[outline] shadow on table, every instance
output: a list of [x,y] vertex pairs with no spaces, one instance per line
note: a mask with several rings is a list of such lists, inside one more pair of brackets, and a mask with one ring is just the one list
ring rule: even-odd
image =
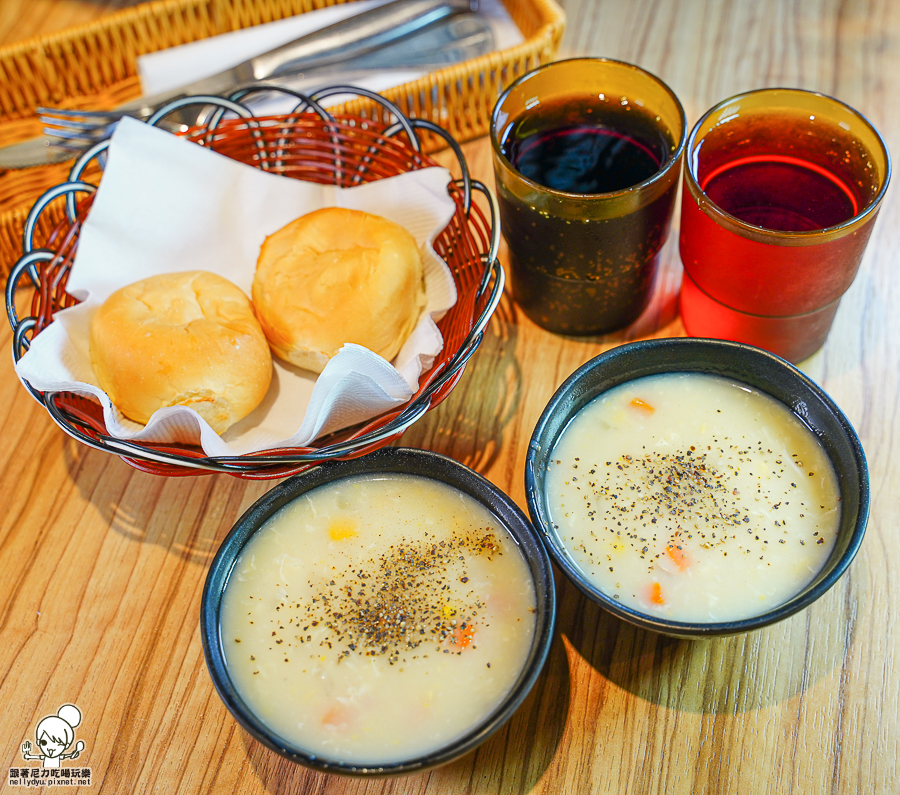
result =
[[258,743],[248,734],[242,733],[247,758],[255,774],[271,795],[294,793],[366,792],[383,794],[406,792],[467,793],[501,793],[505,795],[524,795],[534,789],[551,762],[561,741],[567,718],[570,691],[566,653],[558,637],[552,647],[547,662],[532,691],[508,723],[473,752],[454,762],[427,772],[399,778],[360,780],[317,773],[287,761]]
[[227,475],[204,475],[181,477],[164,477],[135,470],[114,455],[89,449],[73,441],[65,446],[66,463],[73,481],[83,497],[103,516],[110,529],[126,538],[160,547],[192,563],[208,566],[225,536],[246,508],[279,481],[243,481]]
[[[101,513],[114,531],[128,538],[162,547],[193,563],[208,565],[230,528],[250,505],[280,481],[248,481],[225,475],[202,475],[182,477],[160,477],[135,470],[114,456],[71,442],[63,447],[68,470],[81,495]],[[435,450],[483,472],[489,468],[498,456],[504,428],[517,412],[522,392],[522,376],[516,357],[516,332],[515,311],[509,298],[503,298],[478,351],[468,364],[463,377],[437,412],[430,412],[406,433],[398,444]]]
[[[507,291],[500,302],[479,349],[469,362],[463,377],[441,406],[440,411],[428,414],[405,433],[398,444],[429,449],[451,457],[482,473],[489,471],[498,459],[505,429],[521,410],[525,392],[524,377],[519,357],[541,355],[528,347],[546,334],[525,317]],[[618,344],[659,334],[677,319],[680,270],[679,266],[661,271],[653,298],[644,313],[628,328],[609,336],[565,337],[573,346],[572,370],[605,349]],[[548,401],[557,385],[531,384],[532,393],[544,387]],[[522,324],[528,327],[525,340],[518,340]]]
[[[113,530],[128,538],[162,547],[193,563],[208,565],[231,526],[254,501],[281,481],[247,481],[225,475],[201,475],[186,477],[162,477],[137,471],[114,456],[72,442],[63,446],[68,470],[81,495],[99,510]],[[504,427],[517,410],[521,392],[521,373],[515,358],[515,323],[512,303],[504,298],[478,352],[469,363],[463,378],[446,400],[441,412],[430,412],[403,436],[400,444],[439,451],[484,472],[498,455]],[[468,390],[478,391],[477,412],[465,405]]]
[[518,330],[518,311],[507,292],[501,299],[479,347],[468,363],[460,380],[440,406],[440,411],[432,411],[408,429],[397,444],[405,446],[429,449],[452,458],[482,473],[488,471],[497,460],[503,439],[503,431],[519,410],[523,393],[523,381],[521,367],[516,357]]
[[645,701],[668,709],[692,713],[734,715],[771,707],[801,694],[841,669],[846,651],[855,640],[858,591],[865,592],[847,576],[817,603],[789,619],[756,632],[717,638],[694,640],[676,639],[639,629],[611,615],[582,595],[570,582],[560,575],[557,579],[560,602],[557,631],[567,639],[574,701],[579,680],[597,673],[613,685]]

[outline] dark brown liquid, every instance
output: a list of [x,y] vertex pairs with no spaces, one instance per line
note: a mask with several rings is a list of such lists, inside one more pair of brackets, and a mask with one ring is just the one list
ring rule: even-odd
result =
[[520,307],[532,320],[550,331],[575,335],[602,334],[627,326],[639,317],[649,300],[661,248],[667,236],[678,176],[672,174],[671,185],[645,206],[600,215],[587,206],[600,194],[623,190],[648,180],[669,162],[676,147],[672,136],[655,118],[636,106],[622,106],[618,99],[605,101],[592,97],[539,106],[512,122],[501,141],[502,154],[517,170],[533,182],[573,196],[535,192],[531,199],[498,183],[502,229],[509,244],[513,294]]
[[672,141],[654,118],[636,106],[579,98],[540,106],[511,124],[501,144],[501,151],[513,166],[528,179],[558,191],[580,194],[594,194],[616,192],[636,185],[652,177],[668,159],[672,148]]

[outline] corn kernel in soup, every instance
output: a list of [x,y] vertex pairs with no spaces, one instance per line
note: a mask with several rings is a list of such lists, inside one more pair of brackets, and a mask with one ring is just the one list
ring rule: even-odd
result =
[[389,474],[351,477],[314,489],[283,508],[255,533],[240,554],[222,597],[221,634],[229,675],[245,702],[261,721],[295,746],[326,758],[347,763],[378,765],[408,760],[444,746],[474,728],[500,704],[518,678],[530,650],[535,622],[535,592],[527,565],[515,542],[484,506],[457,489],[424,477]]
[[811,431],[781,403],[752,387],[720,377],[694,373],[680,373],[638,378],[607,391],[583,408],[564,430],[554,450],[545,480],[549,514],[562,542],[588,579],[606,594],[639,611],[674,620],[706,623],[748,618],[768,611],[799,593],[821,570],[836,542],[840,513],[837,479],[827,455]]

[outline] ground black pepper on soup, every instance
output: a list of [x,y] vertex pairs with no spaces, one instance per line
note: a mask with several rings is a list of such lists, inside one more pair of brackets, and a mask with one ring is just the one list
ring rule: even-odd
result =
[[583,408],[564,430],[550,458],[546,480],[547,505],[552,523],[577,566],[598,589],[627,606],[668,619],[691,622],[717,622],[746,618],[764,613],[798,594],[818,573],[834,548],[841,514],[836,474],[819,440],[786,406],[751,386],[721,377],[697,373],[676,373],[635,379],[607,391]]
[[261,721],[286,740],[311,753],[344,763],[381,764],[402,761],[441,748],[477,726],[501,703],[520,675],[530,649],[535,625],[535,592],[527,564],[514,540],[485,507],[457,489],[425,477],[396,474],[352,476],[312,490],[281,509],[250,539],[238,558],[222,597],[221,636],[229,675],[245,702]]

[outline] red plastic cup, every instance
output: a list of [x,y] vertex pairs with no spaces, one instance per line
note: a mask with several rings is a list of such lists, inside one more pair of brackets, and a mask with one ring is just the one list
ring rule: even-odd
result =
[[762,89],[723,101],[702,116],[687,140],[679,251],[685,271],[680,300],[683,321],[688,335],[734,340],[764,348],[795,363],[818,350],[827,338],[840,298],[854,280],[890,177],[890,158],[882,137],[864,117],[845,104],[821,94],[793,89]]

